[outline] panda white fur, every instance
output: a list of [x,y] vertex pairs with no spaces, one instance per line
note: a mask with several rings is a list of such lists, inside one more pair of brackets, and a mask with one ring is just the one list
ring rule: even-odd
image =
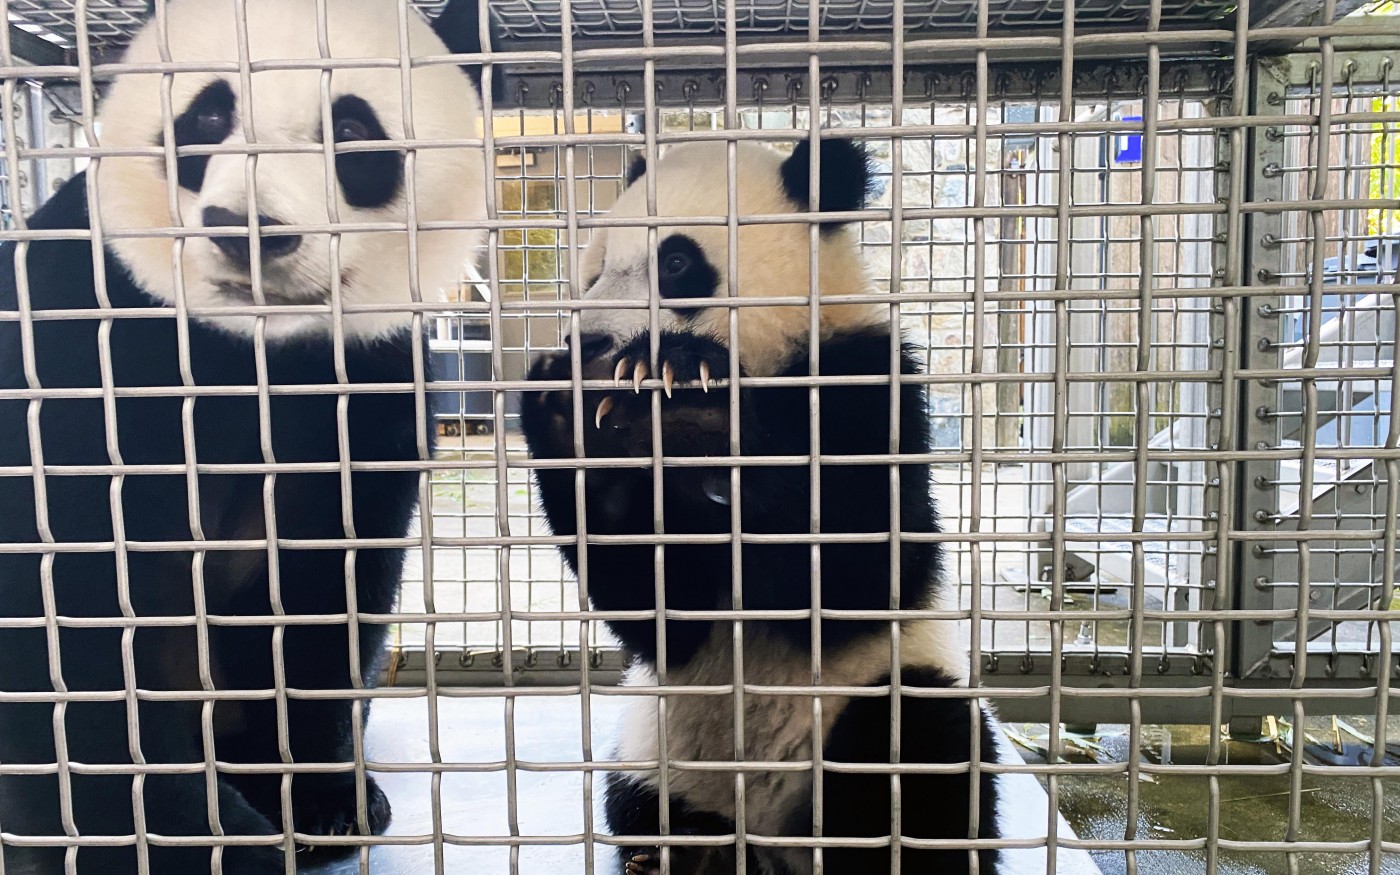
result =
[[[119,74],[101,104],[97,126],[103,148],[164,147],[164,155],[106,156],[72,179],[28,222],[34,231],[98,228],[109,234],[165,228],[226,228],[209,237],[124,236],[95,251],[87,239],[37,240],[0,253],[0,380],[0,543],[37,546],[0,555],[0,692],[88,694],[60,710],[64,731],[56,740],[54,705],[9,699],[0,705],[0,762],[40,767],[0,779],[0,824],[17,836],[128,836],[121,847],[85,846],[76,851],[76,872],[184,874],[211,871],[212,845],[178,837],[282,834],[285,823],[309,837],[299,863],[332,858],[340,852],[314,837],[386,829],[389,803],[374,782],[345,769],[295,772],[285,812],[281,774],[236,769],[241,764],[351,764],[356,731],[351,701],[324,695],[375,680],[387,626],[333,620],[337,615],[392,612],[404,557],[401,548],[343,549],[326,540],[404,538],[417,500],[421,445],[433,435],[412,383],[426,352],[405,305],[453,289],[482,236],[476,229],[434,229],[417,233],[415,261],[405,229],[278,235],[279,226],[407,221],[410,189],[417,222],[467,222],[484,218],[483,150],[473,145],[421,149],[410,164],[401,148],[325,154],[321,145],[407,138],[400,66],[342,67],[330,72],[326,99],[321,69],[271,69],[268,60],[318,59],[318,8],[324,9],[331,58],[399,58],[399,3],[360,0],[168,0],[164,36],[152,22],[132,41],[124,60],[141,64],[166,59],[189,66],[239,63],[239,7],[245,10],[252,102],[237,72],[174,72],[166,101],[161,73]],[[438,141],[480,138],[480,102],[469,70],[448,62],[411,69],[413,138]],[[415,57],[479,52],[477,0],[454,0],[432,26],[410,11],[406,37]],[[277,844],[224,848],[223,873],[282,873],[287,849]],[[5,871],[64,872],[64,848],[20,847],[5,842]],[[299,154],[197,154],[180,148],[251,142],[309,146]],[[275,613],[331,616],[332,623],[288,623],[276,658],[272,623],[245,620]],[[224,694],[209,710],[159,694],[209,688]],[[149,774],[134,788],[131,763],[195,765],[181,774]],[[116,312],[163,307],[166,312],[104,321],[97,309],[108,305]],[[398,306],[397,312],[345,312],[338,332],[333,307]],[[34,386],[61,393],[34,404],[14,392]],[[253,466],[319,464],[270,478]],[[248,237],[251,176],[261,237]],[[54,762],[100,767],[72,770],[61,793]],[[233,763],[208,786],[202,763]],[[344,382],[341,395],[292,388]],[[118,624],[125,614],[146,622],[127,637]],[[389,463],[374,470],[342,468],[341,461]],[[209,549],[168,547],[199,540],[224,542]],[[280,703],[266,693],[280,684],[295,692]],[[136,833],[177,839],[135,844]]]
[[[582,378],[615,381],[618,390],[583,391],[583,449],[588,458],[652,456],[652,399],[658,392],[663,455],[714,458],[717,466],[665,465],[661,519],[666,534],[731,533],[729,391],[701,391],[708,380],[730,377],[729,307],[704,305],[728,295],[773,297],[809,295],[809,222],[740,225],[736,290],[727,288],[727,228],[687,223],[687,217],[727,215],[726,143],[676,145],[651,170],[638,164],[610,214],[613,219],[647,216],[647,173],[654,177],[657,216],[672,220],[657,230],[656,287],[662,300],[688,299],[661,311],[654,357],[647,308],[587,308],[580,311]],[[918,619],[901,623],[899,647],[901,762],[951,766],[901,776],[903,837],[951,840],[998,837],[996,782],[984,771],[974,797],[967,762],[999,760],[993,715],[949,691],[968,682],[961,623]],[[811,686],[813,556],[807,541],[812,500],[808,465],[751,464],[742,468],[740,513],[747,540],[741,547],[743,609],[788,612],[789,618],[743,621],[743,678],[748,685]],[[883,839],[891,834],[890,743],[890,621],[831,617],[820,620],[821,685],[870,688],[872,695],[824,695],[820,729],[826,763],[875,764],[873,774],[835,766],[823,770],[821,835]],[[907,375],[920,371],[910,347],[892,348],[889,307],[881,303],[821,306],[819,368],[822,376],[867,376],[868,381],[820,388],[820,452],[828,457],[887,454],[890,447],[892,361]],[[891,607],[891,473],[889,465],[831,462],[820,469],[820,520],[822,533],[872,533],[867,539],[830,540],[820,549],[820,597],[823,610],[876,611]],[[602,612],[655,609],[654,490],[652,468],[585,467],[583,491],[588,536],[633,535],[639,543],[593,542],[586,547],[587,594]],[[738,307],[738,361],[744,378],[809,376],[809,307]],[[741,388],[739,437],[743,456],[805,456],[810,450],[811,399],[806,385]],[[788,158],[762,144],[737,144],[739,215],[803,214],[809,208],[810,148],[804,140]],[[709,543],[673,543],[663,548],[665,606],[669,612],[734,609],[733,546],[723,537]],[[667,685],[725,687],[735,676],[733,621],[673,617],[664,622]],[[744,760],[799,763],[812,759],[812,696],[750,693],[744,698]],[[750,836],[813,836],[813,771],[752,768],[745,773],[745,825]],[[583,258],[586,299],[641,303],[650,293],[646,228],[610,226],[595,233]],[[665,756],[672,762],[733,761],[736,751],[732,694],[668,697]],[[532,367],[531,379],[559,382],[525,394],[521,426],[536,459],[575,458],[570,352],[543,355]],[[734,772],[674,767],[668,771],[671,835],[728,835],[735,832]],[[609,827],[618,837],[660,835],[657,770],[610,773],[604,806]],[[866,152],[846,140],[825,139],[820,152],[820,211],[830,213],[862,209],[871,179]],[[851,229],[831,220],[818,234],[821,295],[871,291]],[[939,548],[932,542],[901,539],[898,545],[898,605],[907,608],[939,606]],[[939,531],[927,464],[899,465],[897,529],[907,533]],[[658,684],[658,623],[650,618],[608,622],[632,657],[625,683],[642,688]],[[904,846],[900,872],[950,873],[998,870],[997,851]],[[577,535],[575,469],[544,465],[536,470],[542,506],[556,535]],[[659,760],[657,697],[638,695],[620,733],[619,762]],[[917,457],[931,448],[923,385],[904,381],[899,391],[899,451]],[[887,840],[824,850],[824,871],[838,875],[892,871]],[[748,872],[788,875],[813,871],[811,848],[749,843]],[[734,847],[692,846],[670,848],[672,873],[734,872]],[[628,872],[657,872],[661,850],[642,839],[621,851]],[[582,556],[571,543],[561,550],[576,573]]]

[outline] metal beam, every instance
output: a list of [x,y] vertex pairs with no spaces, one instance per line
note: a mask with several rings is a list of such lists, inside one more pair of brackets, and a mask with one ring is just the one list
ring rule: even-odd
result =
[[67,63],[67,50],[53,43],[14,25],[9,25],[9,35],[12,54],[17,58],[36,66],[57,66]]

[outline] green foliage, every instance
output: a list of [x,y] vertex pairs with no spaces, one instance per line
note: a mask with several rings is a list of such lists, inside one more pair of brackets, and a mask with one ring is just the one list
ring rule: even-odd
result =
[[[1368,197],[1375,201],[1393,201],[1400,197],[1400,126],[1393,122],[1380,121],[1373,124],[1370,153],[1370,169],[1368,173]],[[1366,210],[1366,222],[1368,234],[1375,235],[1393,233],[1400,229],[1400,211],[1393,206],[1379,207]],[[1372,98],[1371,111],[1379,113],[1400,111],[1400,97],[1388,95]],[[1386,2],[1387,11],[1377,14],[1394,14],[1394,2]]]

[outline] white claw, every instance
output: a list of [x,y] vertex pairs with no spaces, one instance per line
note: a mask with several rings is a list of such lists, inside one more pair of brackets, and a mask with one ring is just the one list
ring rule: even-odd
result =
[[601,425],[604,418],[611,410],[615,404],[612,396],[606,396],[598,404],[595,414],[595,428],[601,429]]
[[674,371],[669,361],[663,364],[663,384],[665,393],[668,399],[672,397],[672,393],[674,378]]
[[638,361],[634,369],[633,376],[633,382],[634,392],[639,394],[642,382],[649,375],[649,368],[646,362],[644,361]]
[[622,378],[627,369],[628,361],[625,357],[617,361],[613,377],[615,386],[620,386]]
[[702,391],[708,392],[708,386],[711,378],[711,374],[709,366],[707,362],[701,361],[699,365],[699,371]]

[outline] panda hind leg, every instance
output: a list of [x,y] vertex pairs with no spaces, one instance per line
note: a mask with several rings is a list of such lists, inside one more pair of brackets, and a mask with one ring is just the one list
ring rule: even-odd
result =
[[[655,788],[627,776],[611,774],[607,778],[605,793],[605,819],[612,834],[639,836],[660,835],[660,800]],[[717,875],[736,871],[734,846],[717,846],[670,845],[668,871],[674,875]],[[674,836],[704,836],[727,835],[734,832],[733,822],[719,815],[697,811],[673,800],[668,833]],[[625,875],[659,875],[662,871],[662,848],[655,846],[619,846],[617,850]],[[751,849],[748,855],[748,872],[765,872]]]
[[[838,718],[825,744],[824,758],[837,762],[871,764],[870,772],[829,772],[824,777],[824,835],[836,837],[878,837],[890,835],[890,789],[889,764],[890,699],[882,696],[854,699]],[[969,698],[901,697],[901,761],[908,763],[967,763],[971,760],[974,706]],[[969,835],[972,787],[968,772],[907,774],[901,778],[902,836],[919,839],[966,840]],[[904,848],[899,871],[905,875],[929,872],[957,875],[971,871],[971,855],[976,854],[980,875],[996,875],[1001,858],[997,850],[921,849]],[[826,871],[834,875],[892,871],[889,848],[829,848],[825,855]],[[993,773],[982,771],[978,783],[978,838],[988,839],[1001,837],[997,821],[997,790]],[[910,668],[902,670],[901,688],[953,687],[953,680],[934,668]],[[983,714],[977,733],[980,761],[996,762],[997,750],[993,722]]]
[[[137,789],[131,774],[94,774],[75,772],[66,776],[72,824],[80,835],[127,836],[136,835],[135,802],[140,799],[145,834],[173,837],[212,837],[206,774],[147,773]],[[211,872],[215,843],[193,842],[177,845],[148,842],[142,851],[133,844],[81,846],[75,855],[78,875],[134,875],[141,870],[139,857],[144,852],[151,875],[200,875]],[[64,836],[65,821],[58,776],[48,775],[7,775],[0,779],[0,815],[8,831],[19,836]],[[64,727],[70,761],[118,765],[129,760],[125,710],[122,702],[73,702],[65,713]],[[164,702],[143,702],[140,707],[141,751],[151,766],[197,763],[205,758],[197,737],[191,734],[183,705]],[[0,706],[0,749],[11,762],[53,762],[52,705],[26,703]],[[279,831],[227,778],[219,774],[214,789],[219,830],[228,837],[275,836]],[[221,854],[222,871],[228,875],[271,875],[285,871],[282,847],[275,843],[264,845],[226,845]],[[7,844],[1,850],[6,871],[59,875],[67,871],[64,847],[18,847]]]

